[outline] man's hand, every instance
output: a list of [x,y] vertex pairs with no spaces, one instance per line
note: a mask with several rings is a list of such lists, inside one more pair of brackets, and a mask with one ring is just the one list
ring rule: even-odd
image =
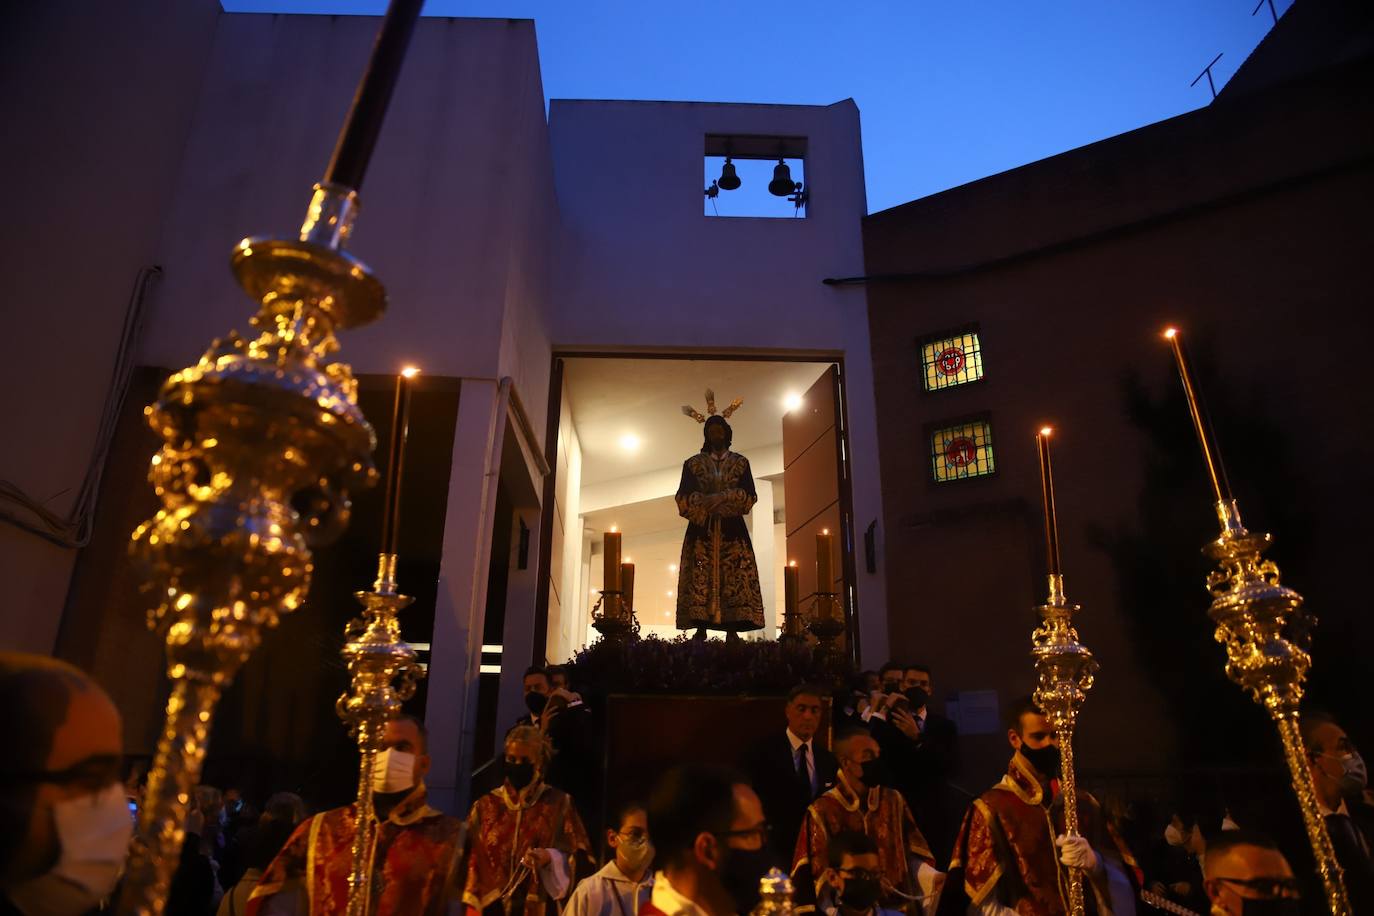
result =
[[1060,850],[1060,860],[1064,865],[1089,871],[1096,871],[1101,861],[1085,837],[1062,835],[1055,840],[1056,845]]
[[898,708],[893,710],[889,717],[889,722],[893,725],[904,735],[913,741],[919,740],[921,734],[919,725],[914,715],[907,710]]
[[542,848],[536,848],[528,851],[522,859],[523,864],[531,868],[536,870],[545,866],[551,861],[551,855],[548,849]]

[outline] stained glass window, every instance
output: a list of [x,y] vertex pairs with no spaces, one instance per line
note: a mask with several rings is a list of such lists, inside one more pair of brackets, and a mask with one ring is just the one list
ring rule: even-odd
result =
[[983,419],[939,428],[931,433],[931,457],[933,478],[939,483],[990,475],[996,471],[991,426]]
[[936,391],[983,379],[983,363],[979,335],[976,327],[959,331],[949,332],[926,339],[921,343],[925,391]]

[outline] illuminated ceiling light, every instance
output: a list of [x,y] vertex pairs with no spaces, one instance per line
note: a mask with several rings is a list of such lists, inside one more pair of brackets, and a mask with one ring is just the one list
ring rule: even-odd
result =
[[677,564],[671,563],[668,566],[668,571],[671,573],[676,573],[678,568]]
[[636,452],[642,447],[642,441],[639,436],[632,433],[625,433],[619,439],[619,445],[624,451],[631,452]]
[[783,405],[786,411],[790,412],[801,407],[803,403],[802,395],[792,392],[785,395],[783,399]]

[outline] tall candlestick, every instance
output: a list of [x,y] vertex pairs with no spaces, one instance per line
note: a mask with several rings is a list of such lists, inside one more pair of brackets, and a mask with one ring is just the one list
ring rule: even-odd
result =
[[407,440],[411,393],[411,379],[420,371],[414,367],[406,367],[396,378],[395,400],[389,450],[389,457],[385,489],[383,527],[381,552],[386,555],[395,555],[399,529],[400,502],[404,456]]
[[1219,504],[1229,503],[1232,498],[1230,487],[1215,439],[1215,435],[1207,418],[1205,408],[1195,387],[1188,358],[1184,348],[1181,334],[1174,328],[1165,329],[1164,336],[1171,345],[1184,388],[1189,410],[1202,451],[1216,499]]
[[634,602],[635,565],[627,559],[620,564],[621,584],[621,615],[627,619],[633,614]]
[[1041,428],[1036,437],[1041,476],[1047,556],[1048,573],[1051,578],[1051,593],[1055,591],[1054,584],[1056,579],[1062,578],[1062,573],[1052,470],[1049,441],[1053,428],[1046,426]]
[[832,537],[828,529],[823,529],[816,537],[816,547],[817,593],[828,593],[833,592],[834,581],[832,557]]
[[800,636],[802,627],[798,604],[799,600],[799,570],[794,559],[784,569],[784,590],[785,594],[784,611],[784,632],[789,636]]

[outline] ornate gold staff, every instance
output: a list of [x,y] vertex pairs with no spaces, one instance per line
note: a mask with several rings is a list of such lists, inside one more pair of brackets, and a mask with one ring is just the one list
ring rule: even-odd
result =
[[[1041,476],[1048,564],[1048,597],[1045,604],[1036,608],[1043,622],[1032,634],[1032,653],[1039,679],[1034,698],[1054,727],[1061,756],[1060,786],[1064,805],[1065,831],[1068,836],[1079,836],[1076,777],[1072,738],[1079,708],[1092,685],[1098,666],[1090,651],[1079,640],[1071,618],[1082,609],[1067,602],[1061,565],[1049,440],[1053,429],[1042,427],[1036,437]],[[1075,916],[1085,913],[1082,869],[1069,867],[1069,912]]]
[[351,692],[340,695],[335,708],[354,736],[360,751],[359,772],[347,913],[351,916],[365,916],[371,906],[373,862],[377,828],[373,798],[373,771],[387,722],[399,715],[402,703],[414,695],[418,679],[424,676],[414,649],[401,639],[398,612],[414,600],[397,592],[396,571],[401,486],[409,417],[410,381],[419,371],[408,367],[398,377],[387,475],[382,546],[373,590],[355,594],[364,608],[363,617],[350,622],[345,631],[346,642],[341,652],[351,674]]
[[316,185],[298,239],[245,239],[235,248],[231,264],[241,286],[260,303],[249,337],[232,333],[214,342],[198,363],[172,375],[145,414],[164,444],[152,459],[149,478],[163,507],[134,532],[131,550],[158,602],[148,619],[164,635],[172,686],[119,910],[126,914],[160,914],[179,858],[186,806],[199,777],[218,697],[281,614],[296,610],[309,590],[313,547],[339,534],[348,522],[350,488],[373,483],[373,433],[356,404],[356,382],[348,365],[332,358],[338,347],[334,332],[376,320],[386,308],[385,290],[365,265],[343,251],[357,214],[357,196],[422,0],[393,0],[324,180]]
[[1298,712],[1310,663],[1308,630],[1317,621],[1302,610],[1303,597],[1280,583],[1278,566],[1262,556],[1273,540],[1269,533],[1249,533],[1243,524],[1191,374],[1180,333],[1169,327],[1163,335],[1171,344],[1215,496],[1215,509],[1220,525],[1220,536],[1203,549],[1220,567],[1208,575],[1207,589],[1213,600],[1208,613],[1216,625],[1215,640],[1227,647],[1226,675],[1268,711],[1275,722],[1332,916],[1348,916],[1351,912],[1340,868],[1317,802],[1300,735]]

